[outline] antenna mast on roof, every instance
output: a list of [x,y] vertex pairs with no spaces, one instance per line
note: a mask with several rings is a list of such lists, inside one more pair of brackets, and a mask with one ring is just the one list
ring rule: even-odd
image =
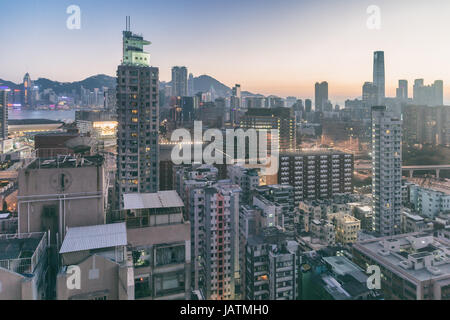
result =
[[131,29],[131,18],[130,16],[126,16],[126,31],[128,31],[128,33]]

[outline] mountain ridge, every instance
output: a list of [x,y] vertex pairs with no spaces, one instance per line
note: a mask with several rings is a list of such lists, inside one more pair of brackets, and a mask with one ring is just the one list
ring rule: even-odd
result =
[[[39,86],[40,90],[51,89],[58,95],[67,94],[74,92],[79,94],[81,90],[81,86],[84,88],[92,91],[96,88],[101,88],[106,87],[111,88],[115,88],[116,84],[116,77],[112,77],[104,74],[98,74],[79,81],[69,82],[61,82],[45,78],[39,78],[33,81],[35,85]],[[208,92],[212,87],[218,96],[225,97],[231,95],[232,89],[215,78],[205,74],[204,74],[194,78],[194,83],[195,93],[200,92]],[[0,86],[6,86],[12,89],[20,89],[24,86],[22,83],[18,84],[8,80],[0,79]],[[255,94],[245,91],[244,90],[243,94],[251,96],[259,96],[259,94]],[[164,85],[170,85],[171,81],[167,82],[161,81],[160,84]]]

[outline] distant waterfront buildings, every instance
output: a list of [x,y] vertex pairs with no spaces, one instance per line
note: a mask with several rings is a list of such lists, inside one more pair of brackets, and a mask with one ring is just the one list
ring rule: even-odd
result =
[[0,87],[0,140],[4,140],[8,139],[8,95],[10,91],[11,90],[7,87]]

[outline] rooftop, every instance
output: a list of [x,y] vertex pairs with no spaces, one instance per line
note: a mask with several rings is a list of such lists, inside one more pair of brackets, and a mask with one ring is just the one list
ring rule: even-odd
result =
[[351,274],[353,277],[361,282],[366,282],[367,276],[363,273],[361,269],[352,262],[343,256],[335,256],[333,257],[323,257],[324,261],[331,266],[333,270],[337,275],[343,276]]
[[173,190],[169,191],[161,191],[157,193],[138,193],[124,194],[124,210],[143,209],[168,208],[180,207],[184,207],[184,204],[177,192]]
[[378,238],[357,242],[354,246],[355,249],[364,253],[409,281],[416,283],[421,281],[444,278],[448,280],[450,277],[450,244],[444,240],[425,233],[411,233],[390,237]]
[[83,227],[69,228],[60,250],[60,254],[74,252],[90,250],[95,249],[108,248],[127,245],[127,238],[126,223],[117,223],[115,224],[109,224]]
[[440,192],[447,195],[450,195],[450,179],[445,179],[439,180],[441,179],[427,178],[409,178],[408,181],[417,185],[422,188],[436,192]]
[[29,233],[27,234],[0,235],[0,267],[22,274],[32,274],[39,262],[41,255],[45,253],[46,239],[46,233]]
[[350,153],[345,153],[339,150],[333,149],[299,149],[295,151],[280,152],[280,156],[304,156],[323,155],[341,155],[348,154]]
[[61,156],[54,158],[47,159],[39,158],[32,162],[26,169],[41,169],[64,168],[91,167],[97,167],[103,165],[105,159],[99,155],[95,156],[87,156],[83,157],[69,156]]

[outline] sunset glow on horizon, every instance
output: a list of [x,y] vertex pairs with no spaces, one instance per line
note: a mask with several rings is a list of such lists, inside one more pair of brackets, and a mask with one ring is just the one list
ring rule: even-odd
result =
[[[170,67],[183,64],[196,76],[207,74],[229,86],[240,83],[243,90],[266,95],[295,96],[302,98],[313,98],[315,81],[325,81],[329,83],[330,99],[337,103],[360,96],[363,83],[372,80],[373,51],[382,50],[386,56],[386,96],[394,96],[399,79],[408,80],[411,93],[414,79],[423,78],[428,85],[438,79],[444,81],[444,102],[450,103],[450,74],[450,45],[444,43],[450,26],[450,2],[436,0],[426,1],[347,1],[343,3],[329,0],[318,1],[282,0],[245,0],[238,2],[195,0],[187,2],[179,1],[92,1],[82,0],[76,1],[82,11],[81,30],[69,30],[64,26],[67,18],[66,8],[74,1],[44,1],[28,0],[17,3],[1,3],[2,12],[8,12],[0,22],[2,30],[10,30],[0,35],[2,42],[8,44],[0,63],[0,79],[19,82],[27,71],[34,78],[43,77],[59,81],[77,81],[96,74],[114,75],[121,58],[121,32],[125,26],[125,14],[132,17],[132,30],[144,34],[153,43],[148,49],[151,55],[151,64],[160,68],[160,81],[170,81]],[[381,29],[371,31],[367,26],[368,17],[367,8],[371,5],[378,5],[381,13]]]

